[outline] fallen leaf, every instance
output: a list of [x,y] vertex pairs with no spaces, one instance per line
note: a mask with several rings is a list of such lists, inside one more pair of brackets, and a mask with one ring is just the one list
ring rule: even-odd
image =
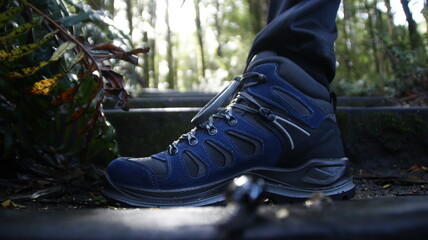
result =
[[4,201],[1,203],[2,207],[6,208],[11,206],[12,201],[11,200],[8,200]]
[[427,171],[428,173],[428,167],[422,165],[416,164],[414,165],[413,165],[407,170],[410,172],[414,172]]
[[422,170],[418,164],[414,164],[416,165],[411,165],[413,166],[409,167],[408,171],[411,172],[417,172]]
[[1,206],[4,208],[22,208],[26,206],[20,205],[18,204],[9,199],[10,200],[6,200],[1,203]]

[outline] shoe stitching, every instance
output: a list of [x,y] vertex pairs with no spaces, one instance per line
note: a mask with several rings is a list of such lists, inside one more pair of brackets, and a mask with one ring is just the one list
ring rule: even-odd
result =
[[[260,135],[266,135],[266,133],[258,127],[251,122],[246,119],[242,117],[238,116],[241,120],[245,122],[252,127],[251,129],[256,131],[260,133]],[[261,149],[260,154],[264,153],[265,149],[265,144],[263,140],[257,137],[253,137],[256,138],[261,144]],[[258,155],[250,156],[246,156],[242,154],[239,154],[244,158],[248,159],[256,157]],[[233,131],[236,131],[242,134],[246,135],[239,129],[233,129]],[[238,151],[240,153],[239,148]]]
[[189,149],[184,149],[186,150],[182,150],[179,155],[179,160],[181,164],[181,165],[184,169],[184,171],[186,174],[186,176],[194,181],[201,181],[208,177],[210,174],[209,168],[207,166],[207,170],[205,175],[200,177],[192,177],[189,172],[187,167],[183,159],[183,154],[187,151],[194,155],[200,161],[204,163],[202,164],[207,164],[202,159],[200,156],[200,155]]
[[[257,131],[262,132],[252,122],[248,121],[244,118],[238,117],[233,110],[234,107],[253,114],[259,112],[268,120],[273,122],[274,125],[281,130],[288,139],[292,149],[294,149],[294,141],[290,134],[278,121],[284,122],[292,126],[308,135],[311,135],[298,125],[287,119],[282,118],[274,113],[269,109],[260,105],[253,96],[257,96],[268,103],[272,103],[277,106],[282,104],[275,99],[272,100],[251,91],[251,86],[258,84],[260,82],[247,82],[250,84],[243,85],[241,89],[237,88],[239,93],[229,105],[226,109],[217,113],[214,113],[202,123],[197,125],[202,129],[205,128],[209,131],[210,127],[214,127],[213,120],[214,117],[225,117],[228,121],[228,122],[231,127],[230,120],[232,117],[236,119],[237,117],[246,122]],[[193,151],[187,148],[179,150],[179,143],[187,138],[189,145],[194,146],[198,144],[197,142],[193,145],[192,140],[198,141],[195,135],[198,128],[198,126],[187,133],[180,136],[178,140],[173,142],[168,148],[168,152],[173,156],[179,153],[179,158],[182,166],[185,170],[187,176],[193,179],[189,173],[187,167],[183,161],[183,156],[184,150],[188,150],[200,158],[200,156]],[[253,69],[256,70],[265,66],[274,68],[275,78],[282,79],[278,74],[278,64],[267,63],[266,64],[262,64]],[[226,135],[226,140],[236,152],[237,155],[238,153],[243,159],[254,158],[259,154],[252,156],[243,156],[237,148]],[[257,105],[259,109],[257,110],[253,107],[241,104],[235,101],[241,97]],[[276,87],[269,87],[269,92],[274,94],[275,98],[280,99],[284,102],[285,101],[272,90]],[[203,150],[209,159],[213,161],[211,157],[203,145],[202,147]],[[264,153],[264,142],[260,140],[262,150],[260,154]],[[297,98],[300,102],[301,97],[291,93],[293,97]],[[254,72],[255,75],[250,75],[250,78],[262,75],[256,75],[261,73]],[[208,107],[204,107],[204,111],[209,111],[213,110]],[[248,89],[248,93],[242,91],[246,85]],[[264,113],[270,115],[265,115],[260,111],[264,109],[269,112]],[[204,161],[207,167],[212,167],[212,165]],[[313,109],[305,103],[304,104],[313,112]],[[207,115],[206,113],[196,114],[202,116]],[[294,89],[299,93],[303,95],[298,89]],[[293,108],[298,115],[297,117],[301,115]],[[286,89],[278,88],[287,92]],[[235,81],[233,86],[237,86]],[[309,103],[313,104],[309,98]],[[294,88],[290,84],[290,88]],[[224,131],[220,134],[224,135]],[[252,93],[252,97],[249,93]]]
[[[274,90],[278,90],[286,93],[292,96],[298,101],[302,104],[310,111],[310,115],[305,116],[305,115],[300,114],[300,112],[285,100],[275,91],[272,91],[272,94],[276,96],[278,98],[282,99],[282,101],[295,111],[296,114],[298,115],[297,118],[302,118],[309,119],[314,116],[312,115],[316,112],[313,111],[313,106],[312,106],[308,106],[305,102],[301,100],[301,96],[299,96],[291,92],[290,92],[283,88],[274,86],[274,87],[271,88]],[[313,105],[315,106],[316,105],[311,102],[312,104]],[[296,90],[298,90],[297,88]]]
[[[311,103],[312,107],[313,108],[309,107],[310,109],[314,108],[320,112],[323,117],[322,121],[321,119],[320,122],[320,123],[325,119],[325,115],[321,109],[310,99],[307,100]],[[278,64],[271,64],[274,65],[275,70],[274,72],[276,77],[279,78],[280,78],[285,81],[280,75],[279,73]],[[307,95],[302,92],[302,91],[295,87],[290,84],[291,83],[286,82],[286,84],[287,84],[292,88],[302,95],[304,96]],[[320,124],[318,124],[318,128],[319,126]],[[292,94],[294,93],[289,93]]]
[[[228,129],[234,128],[235,127],[230,127],[227,123],[227,127],[224,128],[223,131],[222,131],[217,134],[221,134],[222,137],[220,137],[229,143],[226,146],[222,142],[221,145],[224,146],[225,146],[226,150],[227,148],[232,155],[233,157],[233,162],[230,166],[230,168],[231,168],[236,165],[237,159],[235,156],[236,154],[240,154],[234,146],[234,145],[226,135],[225,133],[227,130]],[[214,140],[214,142],[219,143],[219,141],[218,140],[213,138],[209,140]],[[232,147],[227,147],[227,146],[231,146]],[[226,169],[224,168],[223,168],[221,169]],[[226,124],[225,122],[224,124]]]
[[147,173],[148,173],[151,183],[154,188],[159,188],[159,187],[156,181],[156,178],[151,169],[147,166],[142,163],[141,163],[127,159],[125,159],[125,161],[143,170]]
[[167,165],[168,171],[167,169],[167,174],[163,175],[157,175],[157,181],[159,182],[163,182],[171,177],[172,168],[172,164],[170,163],[174,160],[171,160],[172,155],[171,157],[169,154],[165,153],[165,161]]
[[244,158],[253,158],[258,157],[258,156],[263,154],[264,152],[264,145],[263,140],[257,137],[253,136],[247,136],[249,135],[245,132],[235,129],[227,132],[233,132],[244,135],[245,136],[249,138],[253,138],[254,139],[258,142],[259,146],[259,151],[250,155],[243,155]]
[[[218,141],[215,139],[204,140],[204,145],[202,146],[204,151],[210,160],[211,163],[214,169],[218,169],[222,170],[226,169],[231,168],[235,165],[236,161],[235,155],[233,153],[229,148],[222,143]],[[205,143],[206,145],[209,140],[215,144],[219,145],[232,156],[232,159],[231,164],[225,167],[220,167],[217,165],[215,163],[210,153],[208,152],[207,147],[205,147]]]
[[[254,70],[255,70],[264,66],[267,66],[274,67],[274,73],[276,78],[279,78],[287,84],[296,91],[304,96],[305,94],[287,82],[279,75],[278,68],[278,64],[276,63],[264,63],[266,64],[261,64],[254,68]],[[321,118],[315,127],[319,127],[320,123],[326,118],[325,115],[321,109],[309,99],[307,100],[311,103],[312,107],[308,107],[313,111],[312,108],[316,109],[322,116],[322,120]],[[251,93],[269,103],[270,102],[276,104],[279,108],[283,109],[283,108],[279,102],[265,97],[256,93],[250,89],[248,89]],[[310,118],[307,118],[303,116],[301,117],[309,120],[309,119],[314,117],[313,113]],[[282,87],[273,86],[270,88],[281,88]],[[289,92],[284,89],[287,93],[291,94],[293,94]],[[274,92],[272,89],[269,89],[269,91]],[[295,112],[299,114],[300,115],[297,111]],[[300,98],[301,97],[297,98],[300,99]],[[285,110],[285,111],[289,112],[286,110]]]
[[[282,106],[282,101],[280,102],[274,99],[268,98],[255,92],[250,89],[248,90],[254,95],[260,98],[268,103],[270,103],[277,106],[274,106],[287,112],[289,111],[283,107]],[[261,64],[254,68],[254,69],[256,72],[258,68],[261,68],[265,66],[272,67],[274,68],[275,77],[279,78],[287,84],[285,80],[278,74],[278,64],[272,63],[264,63],[266,64]],[[276,88],[279,88],[285,90],[288,94],[289,92],[282,88],[277,86],[272,86],[267,90],[271,93],[273,93],[277,96],[273,90]],[[288,102],[287,105],[289,105]]]
[[[208,132],[208,126],[213,125],[213,118],[225,118],[230,126],[234,126],[239,122],[231,123],[231,119],[237,119],[233,114],[233,107],[240,108],[245,111],[250,111],[254,112],[256,110],[246,106],[240,104],[233,100],[226,109],[216,113],[214,112],[218,109],[213,109],[213,105],[215,107],[220,103],[226,99],[227,99],[228,95],[232,96],[240,92],[244,89],[260,83],[266,81],[266,77],[262,74],[255,72],[244,73],[244,76],[241,78],[237,77],[226,89],[221,92],[223,94],[217,96],[205,106],[202,109],[192,120],[193,123],[197,123],[196,127],[191,130],[187,133],[181,135],[178,139],[168,146],[168,153],[171,155],[175,155],[179,152],[178,145],[181,141],[187,139],[191,146],[197,145],[197,138],[195,137],[196,131],[200,128],[206,128]],[[257,78],[258,81],[246,81],[249,79]],[[211,115],[205,119],[203,118],[210,113],[212,111]],[[196,141],[195,145],[190,143],[192,143],[191,139]],[[234,99],[238,99],[240,95],[236,95]],[[247,98],[243,93],[241,97]]]

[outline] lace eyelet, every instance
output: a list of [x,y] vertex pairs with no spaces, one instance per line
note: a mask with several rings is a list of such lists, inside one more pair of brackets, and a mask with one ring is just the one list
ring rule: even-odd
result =
[[236,118],[232,116],[227,120],[229,125],[231,126],[235,126],[238,122]]
[[176,155],[178,152],[178,148],[174,146],[169,146],[168,153],[172,156]]
[[213,136],[217,134],[218,132],[217,127],[216,129],[213,125],[208,131],[209,135]]
[[190,146],[194,146],[198,144],[198,139],[195,137],[191,137],[193,138],[190,138],[188,142]]

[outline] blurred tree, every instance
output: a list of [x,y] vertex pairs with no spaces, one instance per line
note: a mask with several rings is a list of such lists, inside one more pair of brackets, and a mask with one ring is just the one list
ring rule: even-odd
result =
[[126,13],[128,24],[129,31],[129,35],[131,35],[132,37],[133,31],[133,17],[134,19],[133,12],[133,6],[134,8],[133,0],[126,0]]
[[[426,41],[421,38],[417,24],[410,15],[410,11],[406,12],[408,25],[407,29],[402,25],[398,25],[394,22],[393,3],[389,0],[362,0],[354,1],[344,0],[338,19],[339,38],[336,43],[336,49],[339,66],[337,70],[336,81],[333,82],[333,89],[341,95],[393,95],[402,96],[408,92],[423,91],[427,78]],[[394,11],[405,11],[409,10],[408,0],[404,0],[395,5]],[[411,38],[409,32],[414,32]],[[407,10],[403,9],[407,6]]]
[[408,29],[410,41],[410,45],[413,50],[417,49],[420,50],[421,46],[423,46],[420,35],[417,29],[417,24],[413,18],[413,17],[408,4],[409,4],[410,0],[401,0],[401,4],[404,12],[406,16],[406,20],[408,24]]
[[[179,2],[169,2],[169,15],[163,19],[164,11],[163,3],[155,0],[115,0],[116,3],[123,2],[128,3],[126,13],[134,43],[145,42],[152,50],[143,60],[140,85],[144,87],[158,87],[168,83],[169,87],[182,90],[206,90],[211,85],[220,86],[222,80],[228,80],[242,73],[249,49],[255,36],[264,26],[267,18],[268,0],[195,0]],[[426,54],[428,40],[426,30],[427,23],[423,21],[419,27],[410,10],[415,0],[402,0],[398,1],[384,0],[343,0],[337,20],[339,33],[339,37],[336,43],[337,61],[338,65],[336,79],[331,87],[341,95],[402,95],[409,91],[421,91],[425,81],[427,60]],[[177,11],[183,11],[183,14],[193,14],[193,22],[184,23],[194,30],[194,34],[182,33],[176,30],[176,22],[171,23],[171,16],[176,15]],[[114,1],[87,0],[98,7],[112,8]],[[407,16],[407,25],[397,25],[398,10]],[[158,66],[166,62],[172,72],[158,71]],[[108,10],[119,16],[118,10]],[[161,45],[165,49],[158,49]],[[146,26],[143,31],[141,26]]]
[[167,75],[166,80],[168,84],[168,88],[173,89],[177,88],[176,87],[175,70],[174,62],[173,49],[174,44],[172,38],[173,33],[172,33],[170,25],[169,10],[169,0],[165,0],[166,4],[165,15],[165,21],[167,29],[166,30],[166,41],[167,47],[166,45],[167,51],[167,55],[168,71]]
[[204,31],[201,22],[200,9],[200,5],[201,1],[199,0],[194,0],[195,16],[196,33],[199,46],[200,56],[201,68],[200,70],[201,76],[204,80],[205,78],[206,65],[205,58],[204,39],[203,34],[204,36]]
[[258,34],[262,28],[266,25],[267,17],[268,5],[269,1],[267,0],[247,0],[247,2],[249,9],[250,21],[251,25],[251,29],[254,35]]

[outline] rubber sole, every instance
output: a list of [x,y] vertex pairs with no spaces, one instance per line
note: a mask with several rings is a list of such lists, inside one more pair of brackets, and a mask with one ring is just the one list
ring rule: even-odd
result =
[[305,164],[295,168],[259,168],[251,169],[221,181],[195,187],[170,190],[161,190],[145,189],[121,186],[113,182],[108,175],[106,175],[107,185],[103,191],[104,195],[110,198],[133,206],[142,207],[172,207],[195,206],[201,206],[222,204],[225,200],[225,193],[234,178],[244,175],[250,175],[264,179],[265,184],[265,190],[262,197],[268,198],[276,203],[287,203],[301,201],[306,199],[316,192],[321,192],[325,195],[337,200],[344,200],[352,198],[355,192],[355,186],[352,181],[352,177],[347,170],[347,158],[340,159],[316,159],[309,161]]

